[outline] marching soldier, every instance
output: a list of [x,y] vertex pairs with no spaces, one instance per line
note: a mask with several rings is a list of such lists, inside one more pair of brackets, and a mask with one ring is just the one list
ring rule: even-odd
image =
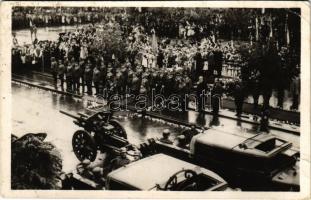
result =
[[66,69],[66,80],[67,88],[67,92],[72,92],[73,78],[73,63],[69,62]]
[[234,94],[235,103],[236,107],[236,116],[240,117],[242,113],[242,109],[244,100],[244,91],[243,86],[241,82],[237,80],[235,83]]
[[87,88],[87,93],[88,95],[92,95],[92,84],[93,70],[92,70],[90,61],[88,59],[88,62],[85,68],[84,74],[84,78],[85,84]]
[[82,59],[81,58],[79,62],[80,68],[80,76],[82,89],[82,93],[86,92],[85,91],[84,83],[85,85],[84,77],[85,65],[85,61]]
[[73,66],[73,90],[74,94],[76,91],[79,95],[80,91],[80,84],[81,70],[80,65],[76,63],[74,63]]
[[196,95],[198,103],[198,107],[197,108],[199,112],[205,111],[204,110],[203,100],[204,96],[203,95],[205,90],[205,86],[203,78],[203,76],[199,76],[198,81],[196,84]]
[[58,68],[58,75],[60,82],[62,92],[64,89],[64,79],[66,71],[66,68],[61,59],[60,59],[58,63],[59,63]]
[[218,115],[219,109],[222,93],[223,88],[222,88],[221,84],[217,81],[216,81],[213,88],[211,93],[212,97],[212,103],[211,101],[212,105],[212,109],[213,115]]
[[263,131],[269,133],[268,127],[269,123],[269,119],[270,113],[268,109],[265,109],[261,114],[260,129],[260,131]]
[[101,82],[101,72],[98,66],[96,66],[93,71],[93,80],[95,88],[96,93],[95,94],[95,95],[99,95],[99,90]]
[[57,82],[58,68],[58,64],[54,56],[53,58],[52,56],[51,61],[51,67],[53,78],[53,83],[55,88],[57,88]]
[[134,95],[138,95],[139,94],[140,86],[140,81],[138,77],[138,75],[137,77],[134,73],[131,85],[131,89]]

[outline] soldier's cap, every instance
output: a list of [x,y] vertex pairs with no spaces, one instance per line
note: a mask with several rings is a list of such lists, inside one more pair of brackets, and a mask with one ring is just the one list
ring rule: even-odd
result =
[[123,148],[120,148],[120,153],[126,153],[127,151],[125,147],[121,147]]
[[96,174],[100,175],[102,173],[103,169],[100,167],[95,167],[95,169],[94,167],[92,171],[95,175]]
[[163,135],[167,135],[166,136],[170,134],[170,133],[169,129],[165,129],[163,132]]
[[185,136],[184,135],[181,135],[177,136],[177,139],[180,140],[184,140],[185,138]]
[[83,165],[86,166],[90,164],[92,162],[88,159],[84,159],[82,162]]

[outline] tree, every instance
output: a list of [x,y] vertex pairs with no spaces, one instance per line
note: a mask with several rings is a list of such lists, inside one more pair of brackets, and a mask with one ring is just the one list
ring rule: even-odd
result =
[[98,35],[101,40],[102,41],[96,41],[97,48],[100,49],[104,49],[107,53],[111,55],[111,57],[113,53],[117,59],[118,58],[120,62],[124,61],[124,57],[126,54],[126,43],[123,37],[123,32],[121,29],[120,25],[117,23],[103,23],[103,26],[98,30],[96,34]]
[[12,145],[11,160],[11,189],[60,189],[60,181],[59,177],[62,171],[62,162],[61,157],[59,152],[54,145],[49,142],[44,141],[46,134],[44,133],[35,134],[29,133],[19,138],[13,135],[11,141]]

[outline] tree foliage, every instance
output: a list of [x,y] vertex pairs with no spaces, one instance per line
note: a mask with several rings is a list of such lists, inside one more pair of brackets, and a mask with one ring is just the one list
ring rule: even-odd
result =
[[59,180],[58,179],[62,169],[62,162],[61,157],[59,152],[54,145],[49,142],[44,142],[46,134],[41,133],[37,134],[29,133],[19,138],[15,137],[17,136],[12,136],[11,168],[11,189],[60,189]]

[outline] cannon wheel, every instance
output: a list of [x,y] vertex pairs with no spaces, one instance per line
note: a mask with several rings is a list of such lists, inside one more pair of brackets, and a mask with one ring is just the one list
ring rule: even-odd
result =
[[73,150],[76,156],[81,162],[85,159],[89,159],[91,162],[95,160],[97,152],[97,147],[95,142],[91,134],[83,130],[79,130],[75,132],[73,136],[72,141]]
[[114,134],[120,137],[127,139],[127,135],[125,129],[119,124],[120,123],[114,120],[110,120],[109,123],[115,128],[113,132],[114,132]]

